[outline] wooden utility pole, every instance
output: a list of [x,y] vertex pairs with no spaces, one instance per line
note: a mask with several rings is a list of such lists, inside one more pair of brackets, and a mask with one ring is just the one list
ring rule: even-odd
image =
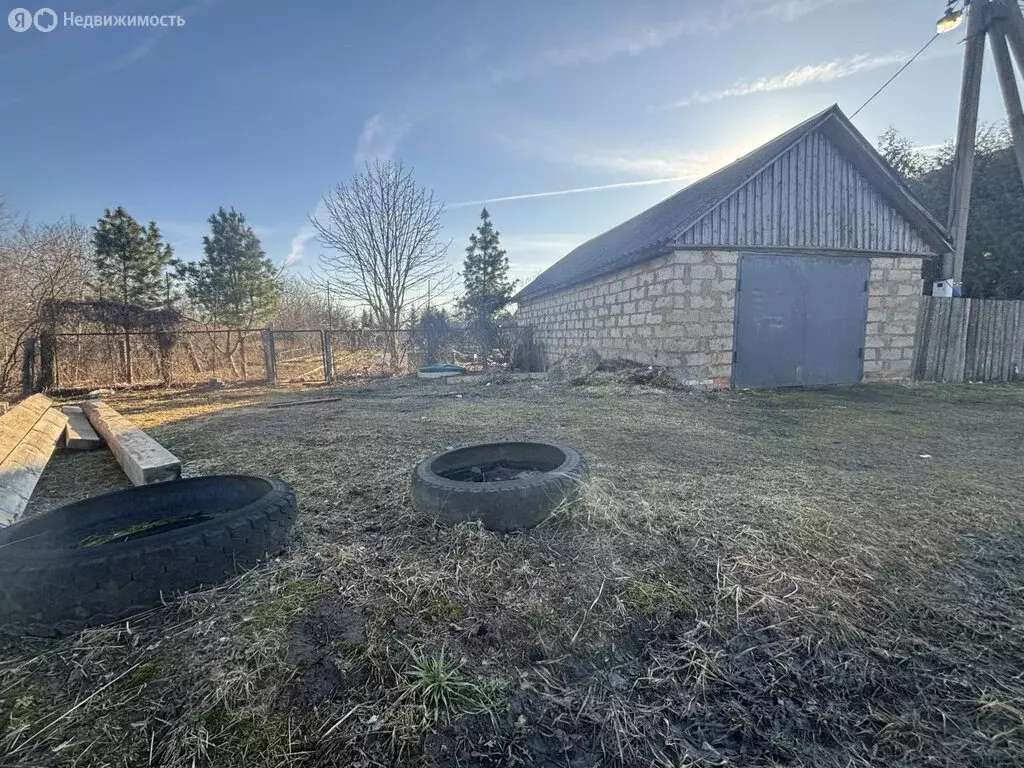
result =
[[[1013,141],[1015,156],[1022,179],[1024,181],[1024,112],[1008,47],[1004,20],[993,18],[993,24],[989,34],[992,45],[993,57],[995,62]],[[995,13],[1003,13],[1002,9],[994,8]]]
[[943,276],[958,283],[962,280],[963,266],[975,156],[981,80],[983,67],[986,29],[989,11],[989,0],[975,0],[967,7],[968,21],[959,118],[948,222],[948,227],[953,237],[954,251],[944,259]]
[[998,14],[1000,22],[1008,38],[1019,68],[1024,73],[1024,18],[1015,0],[996,0],[994,11]]

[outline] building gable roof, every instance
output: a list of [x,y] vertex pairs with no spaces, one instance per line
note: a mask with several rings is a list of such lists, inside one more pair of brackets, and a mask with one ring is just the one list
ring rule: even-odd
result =
[[606,232],[582,244],[543,273],[514,297],[517,301],[543,295],[639,264],[669,251],[687,231],[767,167],[813,132],[820,131],[871,185],[887,203],[906,219],[936,255],[952,250],[945,228],[925,209],[896,173],[849,120],[838,106],[834,105],[786,132],[754,151]]

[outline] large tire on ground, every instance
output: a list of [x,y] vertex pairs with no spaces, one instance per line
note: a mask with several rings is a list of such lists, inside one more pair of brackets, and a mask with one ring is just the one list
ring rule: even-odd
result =
[[[525,530],[537,525],[558,507],[578,501],[588,474],[587,462],[574,448],[546,443],[502,442],[468,446],[436,455],[420,463],[413,474],[411,489],[412,505],[416,511],[450,524],[479,520],[486,529],[498,531]],[[523,469],[510,479],[491,481],[469,481],[451,478],[474,473],[486,477],[486,468],[497,465]]]
[[176,593],[212,586],[284,549],[297,512],[293,489],[278,479],[247,476],[208,476],[140,487],[105,495],[55,509],[0,531],[0,632],[19,635],[52,636],[73,632],[91,625],[110,623],[151,608]]

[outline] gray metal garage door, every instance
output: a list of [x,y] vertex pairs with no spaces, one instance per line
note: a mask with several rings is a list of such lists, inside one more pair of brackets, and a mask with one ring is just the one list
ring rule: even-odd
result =
[[733,381],[735,387],[765,387],[859,382],[862,377],[862,356],[866,325],[870,261],[866,258],[761,254],[743,254],[740,260],[736,321]]

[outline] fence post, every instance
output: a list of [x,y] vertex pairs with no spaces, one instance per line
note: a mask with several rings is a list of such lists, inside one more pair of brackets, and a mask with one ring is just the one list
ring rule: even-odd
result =
[[54,369],[55,365],[55,357],[56,337],[52,329],[44,327],[38,336],[39,361],[36,379],[36,391],[46,391],[53,388],[55,381]]
[[332,344],[332,332],[329,330],[321,330],[321,334],[325,377],[325,382],[330,385],[334,380],[333,351]]
[[171,367],[170,354],[175,342],[174,338],[171,333],[166,330],[162,329],[153,334],[157,345],[158,366],[161,382],[165,387],[171,382]]
[[22,392],[25,396],[32,394],[35,382],[35,371],[36,337],[29,337],[24,342],[22,366]]
[[275,364],[275,355],[273,333],[272,329],[262,329],[261,334],[267,380],[268,384],[276,384],[277,380]]
[[240,338],[239,344],[241,368],[241,372],[243,381],[248,381],[245,339],[246,331],[239,330]]

